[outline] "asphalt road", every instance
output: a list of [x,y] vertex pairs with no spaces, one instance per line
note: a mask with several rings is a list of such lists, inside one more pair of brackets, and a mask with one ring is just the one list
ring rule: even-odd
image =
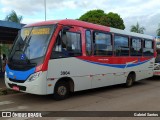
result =
[[[152,78],[140,81],[134,84],[134,86],[130,88],[126,88],[122,85],[119,85],[102,88],[97,89],[78,92],[75,93],[71,95],[71,97],[65,100],[61,101],[56,101],[50,96],[41,96],[22,93],[7,95],[0,96],[0,111],[160,111],[160,77],[156,77]],[[158,120],[160,119],[160,115],[159,113],[159,117],[132,117],[134,118],[128,117],[119,117],[121,118],[115,117],[103,117],[99,118],[95,117],[92,118],[88,117],[83,118],[81,117],[61,117],[45,118],[41,118],[42,120],[46,119],[67,120],[76,120],[74,119],[83,120],[83,119],[92,120],[102,119],[115,120],[119,119],[126,120],[148,120],[152,119],[154,120]],[[19,120],[16,118],[8,118],[6,119],[13,120]],[[20,120],[27,119],[29,118],[20,118]],[[5,119],[7,118],[2,118]]]

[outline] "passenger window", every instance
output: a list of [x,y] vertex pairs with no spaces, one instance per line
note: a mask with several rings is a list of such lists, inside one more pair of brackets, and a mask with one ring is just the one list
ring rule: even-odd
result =
[[78,56],[82,55],[81,44],[81,38],[79,33],[68,32],[64,32],[66,33],[62,33],[64,34],[62,35],[59,34],[57,37],[56,43],[53,49],[51,57],[53,59],[61,58],[70,57]]
[[114,45],[115,55],[118,56],[129,56],[129,46],[128,37],[125,36],[115,35],[114,40]]
[[87,55],[91,55],[92,53],[92,45],[91,36],[91,32],[92,31],[88,30],[86,32],[86,53]]
[[112,54],[112,45],[111,38],[111,34],[96,32],[94,34],[94,55],[107,56],[111,56]]
[[153,52],[154,54],[153,49],[153,42],[150,40],[144,40],[144,44],[143,55],[146,56],[153,56]]
[[142,56],[142,40],[139,38],[132,38],[131,41],[131,51],[130,49],[131,53],[131,56]]

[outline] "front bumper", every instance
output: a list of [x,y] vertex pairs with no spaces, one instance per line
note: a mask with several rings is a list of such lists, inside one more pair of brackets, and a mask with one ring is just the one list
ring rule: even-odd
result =
[[7,87],[7,88],[23,92],[28,93],[40,95],[45,95],[47,94],[46,85],[47,84],[46,81],[47,81],[46,78],[47,72],[45,71],[46,72],[42,72],[42,74],[36,79],[32,81],[29,81],[28,79],[23,83],[14,82],[10,80],[9,79],[6,74],[5,72],[5,83]]

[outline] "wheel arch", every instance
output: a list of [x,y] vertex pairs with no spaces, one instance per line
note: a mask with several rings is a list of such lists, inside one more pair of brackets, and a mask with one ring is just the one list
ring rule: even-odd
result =
[[[62,82],[64,82],[68,84],[69,86],[69,88],[70,92],[74,92],[74,85],[75,87],[73,79],[69,77],[63,77],[59,79],[58,79],[56,83],[55,82],[55,86],[59,83]],[[55,87],[54,88],[55,91]]]
[[134,77],[134,83],[136,80],[136,72],[134,71],[130,71],[132,72],[129,72],[128,76],[131,75],[135,76]]

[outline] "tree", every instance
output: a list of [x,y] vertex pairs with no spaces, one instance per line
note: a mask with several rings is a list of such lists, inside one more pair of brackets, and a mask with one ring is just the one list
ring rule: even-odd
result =
[[160,36],[160,23],[158,27],[158,28],[156,32],[157,32],[157,36]]
[[97,24],[103,25],[105,23],[102,23],[102,18],[105,18],[106,16],[106,15],[103,10],[92,10],[90,11],[89,11],[82,15],[79,19],[80,20],[92,23]]
[[145,30],[145,28],[144,27],[140,27],[139,22],[138,24],[138,21],[136,25],[132,25],[130,31],[133,32],[139,33],[143,34]]
[[80,20],[96,24],[105,25],[103,26],[108,26],[116,28],[123,29],[125,28],[123,20],[118,14],[114,13],[111,12],[107,14],[102,10],[98,9],[100,10],[93,10],[89,11],[82,15],[79,19]]
[[107,14],[107,19],[106,23],[107,21],[107,26],[114,27],[114,28],[123,29],[124,31],[125,27],[123,20],[120,16],[121,15],[119,15],[116,13],[111,12]]
[[7,21],[19,23],[22,21],[23,17],[22,16],[18,16],[14,10],[12,10],[11,13],[8,14],[5,19]]

